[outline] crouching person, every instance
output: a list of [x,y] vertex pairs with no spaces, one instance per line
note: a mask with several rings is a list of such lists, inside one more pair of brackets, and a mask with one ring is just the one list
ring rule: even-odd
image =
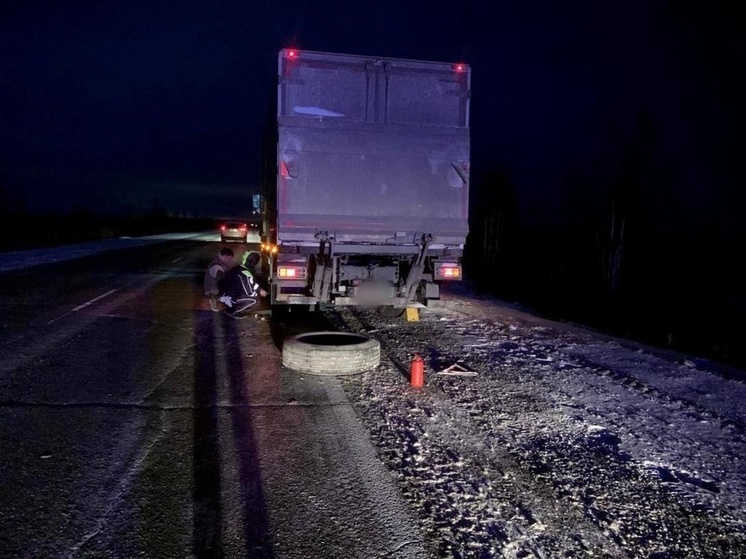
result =
[[219,299],[229,307],[226,312],[235,318],[241,318],[259,302],[259,298],[267,295],[266,291],[260,287],[255,278],[253,271],[259,262],[260,256],[256,251],[245,254],[242,264],[230,269],[220,281],[220,291],[223,295]]
[[204,278],[204,291],[209,301],[210,307],[213,311],[217,312],[221,310],[218,301],[221,294],[220,284],[229,270],[231,269],[234,263],[234,252],[229,248],[223,247],[216,258],[208,265]]

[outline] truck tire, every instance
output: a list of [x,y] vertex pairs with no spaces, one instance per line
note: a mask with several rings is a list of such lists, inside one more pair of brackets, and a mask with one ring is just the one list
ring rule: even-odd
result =
[[380,344],[377,340],[356,334],[337,332],[311,332],[295,336],[284,341],[282,352],[282,362],[285,367],[307,374],[333,376],[355,374],[375,368],[380,362]]

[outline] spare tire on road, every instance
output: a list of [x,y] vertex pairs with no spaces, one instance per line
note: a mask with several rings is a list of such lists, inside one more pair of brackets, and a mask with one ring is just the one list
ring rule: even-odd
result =
[[332,376],[354,374],[375,368],[380,362],[380,341],[364,336],[351,333],[325,331],[300,334],[284,341],[282,352],[282,362],[284,366],[302,373]]

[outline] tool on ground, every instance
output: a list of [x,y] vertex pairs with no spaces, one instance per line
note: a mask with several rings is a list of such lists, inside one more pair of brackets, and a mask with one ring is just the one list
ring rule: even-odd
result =
[[445,369],[437,372],[436,374],[444,375],[459,376],[477,376],[477,372],[468,370],[462,366],[458,364],[453,364]]

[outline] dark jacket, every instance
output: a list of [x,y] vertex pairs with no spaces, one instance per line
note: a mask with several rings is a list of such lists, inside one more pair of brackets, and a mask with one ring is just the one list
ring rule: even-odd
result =
[[233,313],[247,310],[257,304],[259,297],[259,286],[255,280],[253,275],[249,269],[242,265],[239,265],[232,268],[228,271],[220,282],[220,291],[231,299]]
[[218,295],[221,291],[219,285],[219,283],[228,271],[228,266],[218,258],[215,258],[208,266],[204,278],[204,291],[206,295]]

